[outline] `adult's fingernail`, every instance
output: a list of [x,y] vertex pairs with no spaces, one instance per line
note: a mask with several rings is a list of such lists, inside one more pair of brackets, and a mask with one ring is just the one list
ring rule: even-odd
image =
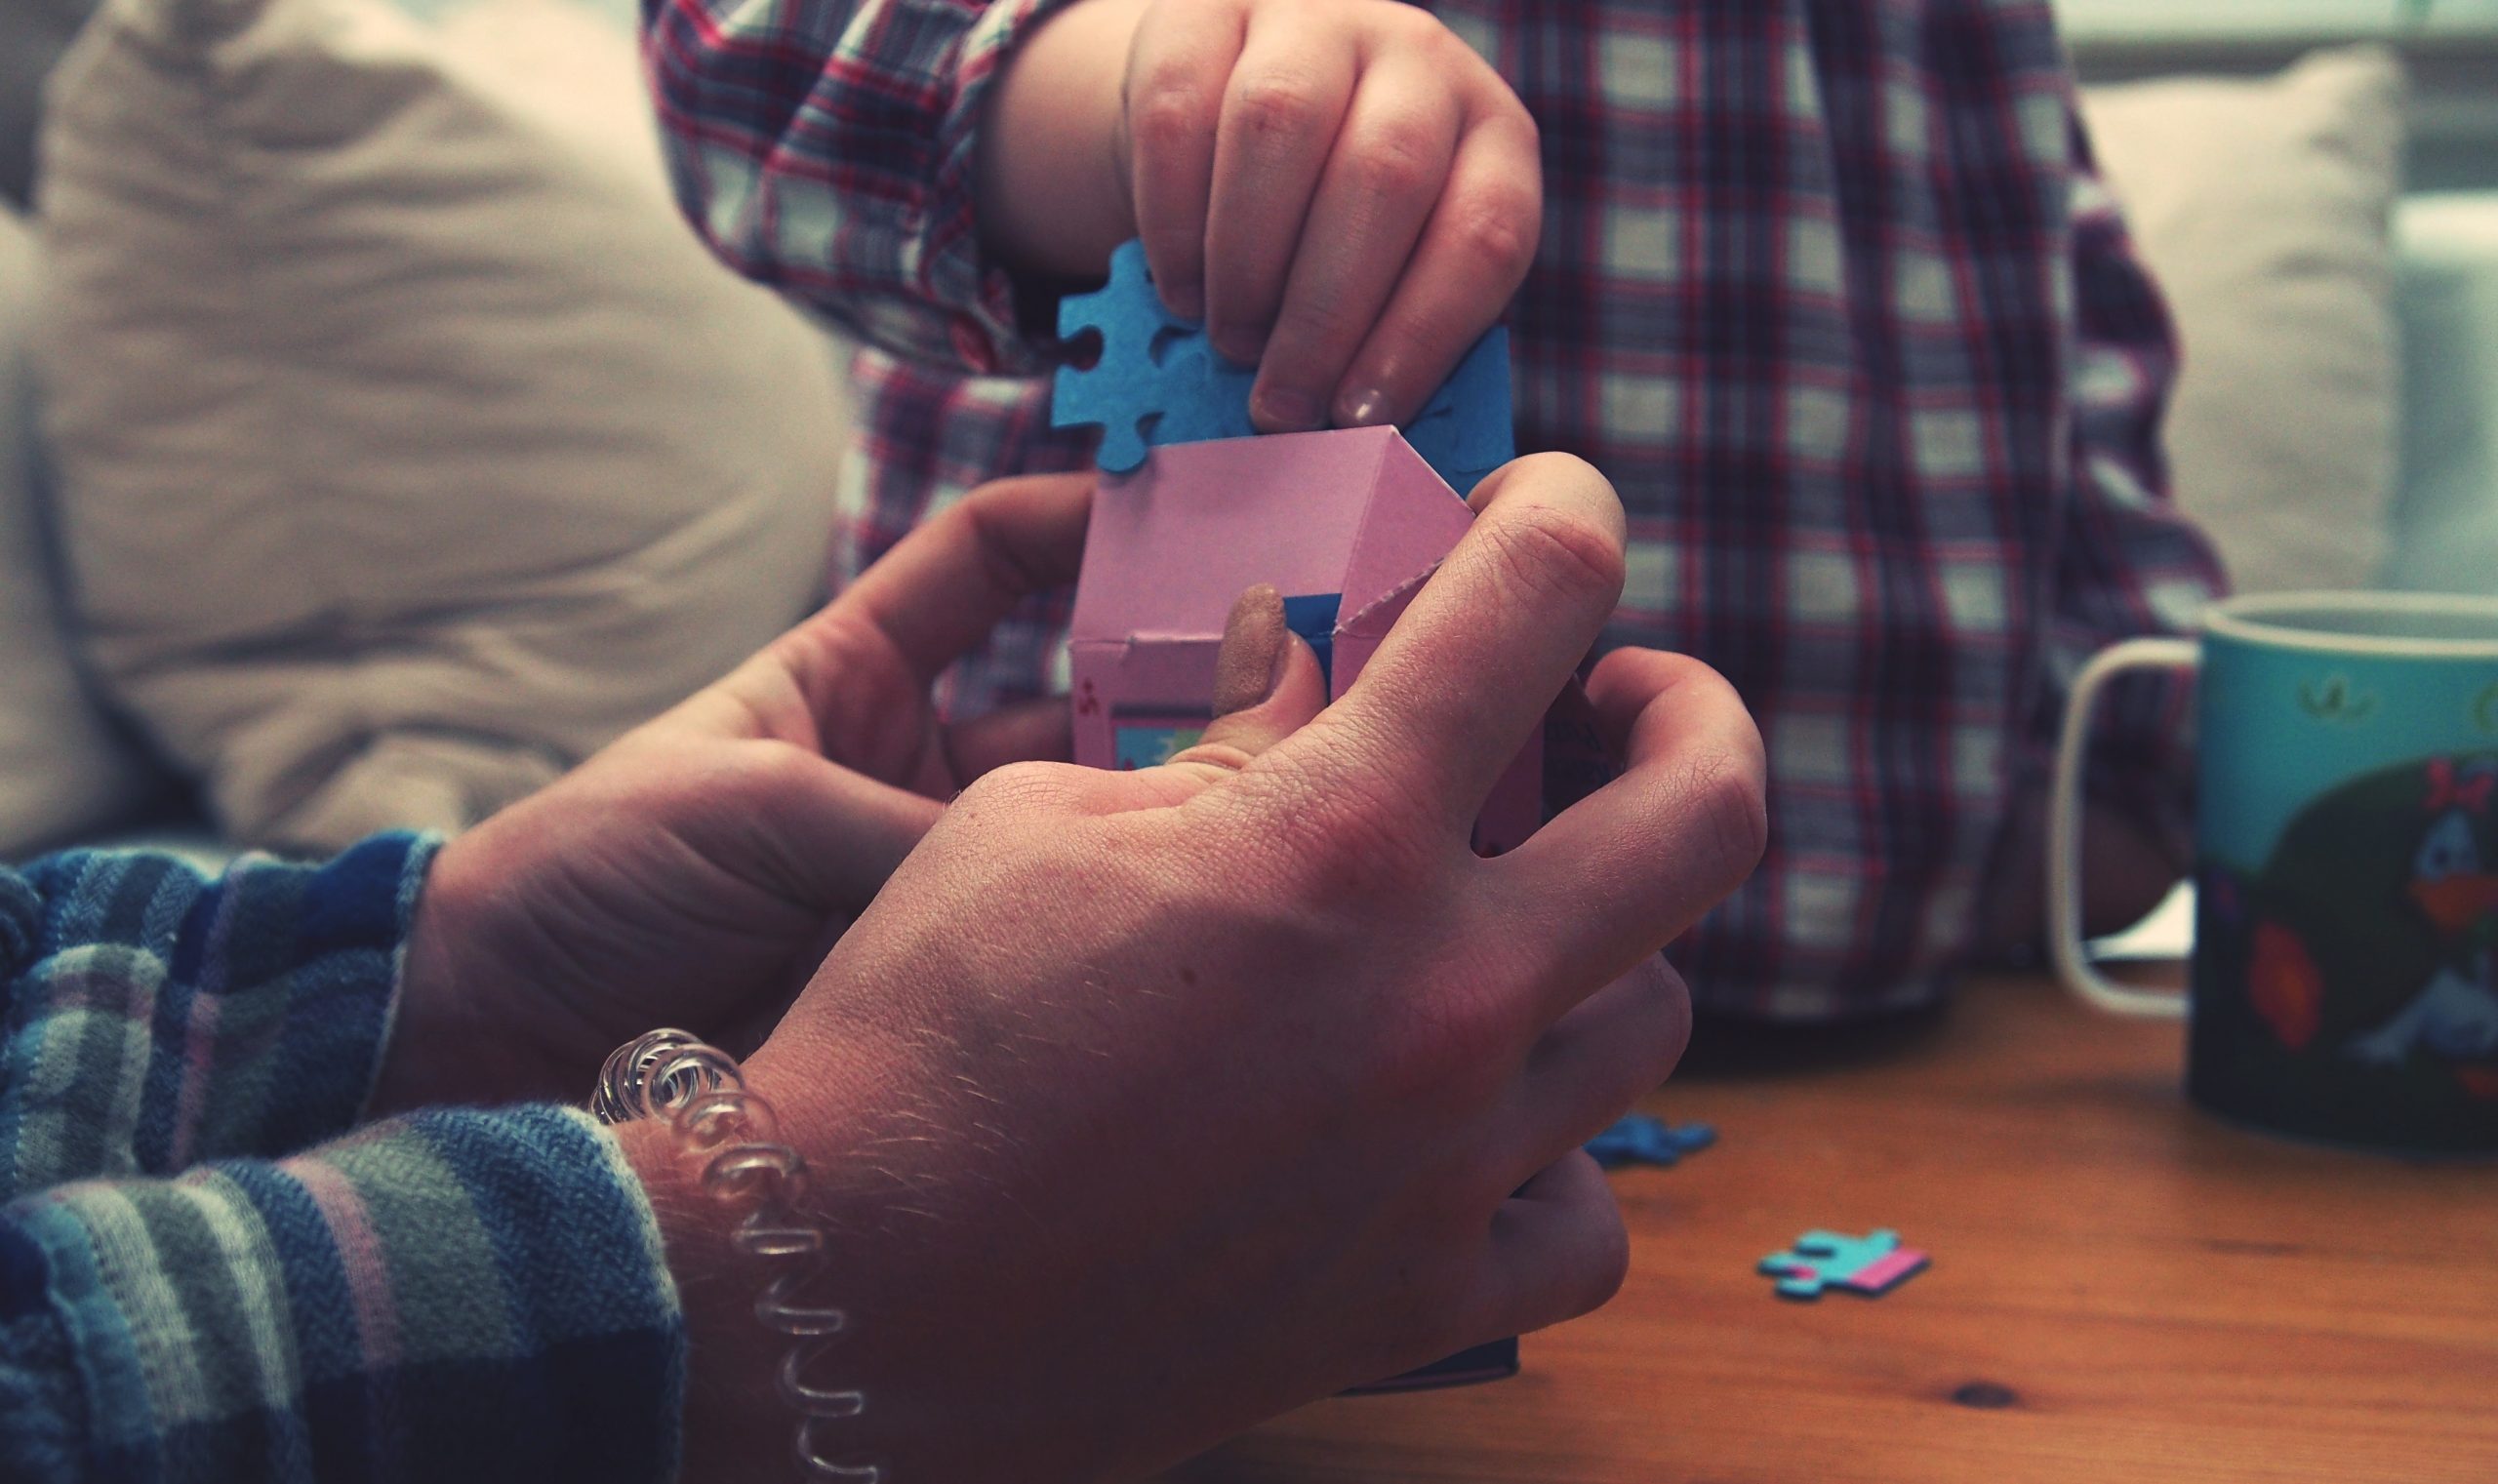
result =
[[1257,410],[1264,421],[1276,429],[1289,431],[1311,430],[1320,426],[1321,413],[1317,400],[1307,393],[1287,387],[1269,387],[1257,395]]
[[1365,389],[1339,399],[1340,412],[1339,424],[1345,426],[1372,426],[1387,422],[1387,400],[1385,392],[1375,389]]
[[1218,658],[1212,712],[1217,718],[1257,705],[1272,694],[1281,677],[1288,632],[1282,596],[1272,584],[1259,583],[1242,591],[1229,614]]

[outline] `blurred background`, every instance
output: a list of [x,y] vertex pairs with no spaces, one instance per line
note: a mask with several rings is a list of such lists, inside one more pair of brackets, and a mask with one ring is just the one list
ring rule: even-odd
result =
[[2316,47],[2376,41],[2398,50],[2412,83],[2406,178],[2413,189],[2498,183],[2498,0],[2053,0],[2063,28],[2084,78],[2102,83],[2195,71],[2248,75],[2277,70]]

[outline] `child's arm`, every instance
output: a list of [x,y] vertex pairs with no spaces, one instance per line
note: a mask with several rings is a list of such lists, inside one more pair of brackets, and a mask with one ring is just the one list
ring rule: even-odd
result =
[[1391,0],[1079,0],[1024,41],[994,92],[975,182],[982,234],[1002,260],[1034,276],[1098,277],[1117,242],[1141,236],[1165,303],[1179,315],[1206,319],[1213,343],[1234,362],[1261,367],[1251,411],[1269,431],[1392,421],[1412,416],[1516,291],[1536,251],[1542,211],[1537,133],[1523,106],[1495,71],[1427,11]]
[[728,264],[901,355],[976,372],[1031,373],[1043,365],[1039,347],[1019,334],[1013,279],[981,246],[973,210],[973,163],[987,97],[1011,49],[1068,0],[646,0],[648,66],[675,190],[693,227]]
[[1101,276],[1115,243],[1138,234],[1175,309],[1209,312],[1217,343],[1263,368],[1253,406],[1268,428],[1409,418],[1513,294],[1534,253],[1541,222],[1540,166],[1533,123],[1495,72],[1428,13],[1392,0],[651,0],[650,64],[680,200],[699,230],[735,268],[807,301],[897,352],[984,372],[1037,370],[1036,349],[1017,335],[1016,280]]

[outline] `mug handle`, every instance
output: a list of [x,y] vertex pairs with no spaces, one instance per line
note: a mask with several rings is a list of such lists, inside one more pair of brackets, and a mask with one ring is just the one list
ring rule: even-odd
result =
[[2199,645],[2194,639],[2149,637],[2124,640],[2098,653],[2085,664],[2075,681],[2063,720],[2050,797],[2047,898],[2051,953],[2062,980],[2078,995],[2100,1009],[2136,1017],[2183,1017],[2189,1000],[2183,993],[2140,989],[2120,984],[2101,974],[2091,961],[2082,939],[2081,832],[2080,781],[2094,705],[2104,685],[2124,671],[2155,668],[2194,671],[2200,666]]

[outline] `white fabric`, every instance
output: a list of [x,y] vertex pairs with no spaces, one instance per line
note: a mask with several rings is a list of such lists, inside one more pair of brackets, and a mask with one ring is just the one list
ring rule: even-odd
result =
[[2210,531],[2238,591],[2367,586],[2386,550],[2385,517],[2394,494],[2397,409],[2395,332],[2390,298],[2389,214],[2398,186],[2403,76],[2389,53],[2358,47],[2317,54],[2273,79],[2179,78],[2087,90],[2083,109],[2104,170],[2169,301],[2186,356],[2167,429],[2175,487],[2182,507]]
[[126,813],[148,794],[150,774],[140,755],[111,728],[79,682],[62,625],[38,505],[38,463],[25,339],[39,295],[38,259],[31,233],[14,213],[0,206],[0,860],[16,859],[41,846],[58,843]]
[[202,775],[221,824],[246,839],[331,848],[381,826],[461,827],[551,778],[600,743],[717,675],[802,613],[818,588],[831,517],[844,391],[827,342],[792,309],[713,262],[670,205],[628,29],[561,0],[484,0],[423,20],[380,0],[111,0],[56,75],[43,144],[45,226],[57,279],[45,340],[66,544],[101,671],[172,754]]

